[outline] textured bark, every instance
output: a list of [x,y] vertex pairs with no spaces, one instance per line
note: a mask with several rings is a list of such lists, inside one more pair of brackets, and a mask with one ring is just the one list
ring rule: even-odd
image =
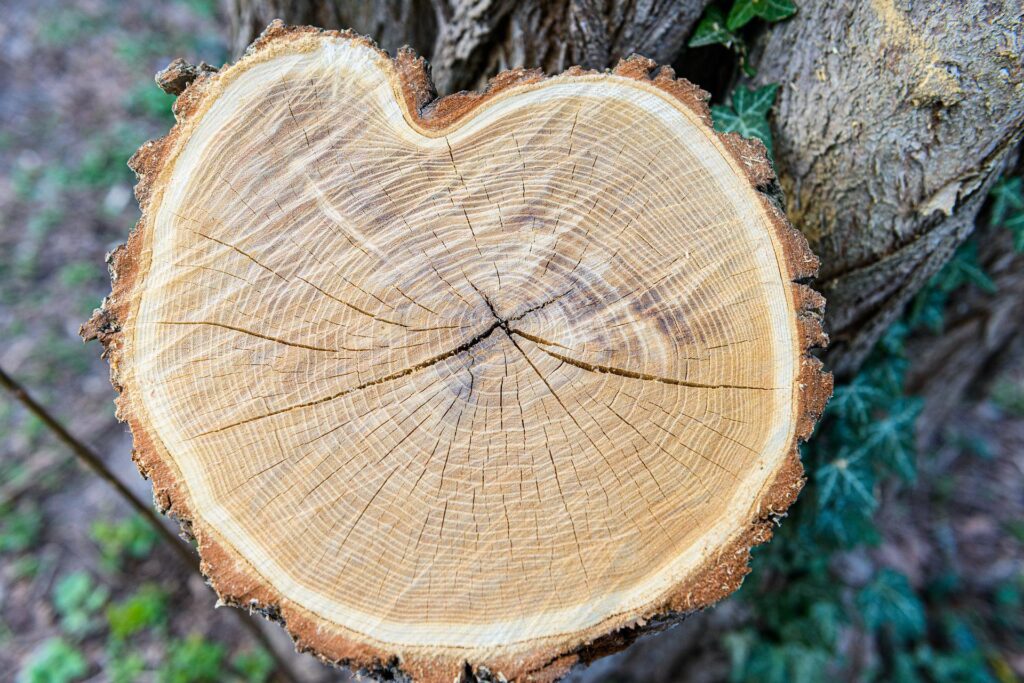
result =
[[1021,3],[1017,0],[973,0],[951,5],[941,0],[918,2],[828,0],[802,4],[797,16],[772,28],[754,59],[760,83],[782,83],[774,117],[776,161],[788,200],[788,213],[823,261],[818,285],[829,300],[828,320],[832,341],[829,359],[839,375],[853,372],[882,332],[898,316],[905,303],[948,258],[956,246],[969,235],[989,185],[1020,138],[1024,119],[1021,53]]
[[678,56],[690,32],[709,0],[631,0],[610,2],[593,0],[389,0],[375,4],[349,0],[231,0],[232,45],[237,55],[276,17],[294,25],[310,24],[328,28],[349,28],[372,37],[382,48],[392,53],[406,43],[431,62],[433,83],[441,94],[481,86],[498,71],[519,67],[538,68],[555,74],[574,64],[587,68],[606,68],[635,52],[661,63],[670,63]]
[[430,0],[376,0],[369,2],[362,0],[227,0],[227,13],[230,20],[230,46],[235,56],[239,57],[272,20],[279,18],[292,25],[310,25],[328,28],[348,28],[358,33],[371,36],[381,48],[393,54],[403,45],[408,45],[421,55],[430,55],[437,30],[435,10]]

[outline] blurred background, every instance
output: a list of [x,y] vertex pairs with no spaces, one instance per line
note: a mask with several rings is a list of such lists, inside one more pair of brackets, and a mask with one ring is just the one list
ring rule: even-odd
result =
[[[916,460],[892,482],[860,470],[856,453],[830,459],[812,480],[819,493],[798,503],[780,540],[755,553],[754,573],[737,597],[573,675],[573,680],[608,681],[826,680],[1017,681],[1024,673],[1024,363],[1007,363],[970,405],[954,412],[934,444],[917,459],[908,444],[918,404],[885,391],[883,374],[900,371],[896,352],[885,354],[906,330],[895,329],[861,379],[839,389],[817,447],[839,452],[870,422],[869,438],[885,439],[894,472]],[[98,344],[83,345],[77,330],[109,290],[104,255],[125,239],[138,216],[127,159],[140,144],[169,130],[173,98],[154,86],[152,75],[176,57],[219,65],[230,59],[229,22],[216,0],[128,3],[111,0],[5,0],[0,32],[0,366],[18,380],[145,502],[152,493],[131,462],[128,430],[114,419],[113,392]],[[268,641],[260,642],[229,609],[214,609],[215,597],[199,576],[177,561],[165,542],[102,480],[83,468],[37,417],[3,393],[0,416],[0,679],[25,681],[146,681],[187,682],[284,680],[267,644],[286,660],[296,681],[348,681],[348,675],[295,653],[283,629],[255,618]],[[810,536],[823,530],[855,540],[826,547]],[[826,516],[830,494],[845,496],[839,522]]]

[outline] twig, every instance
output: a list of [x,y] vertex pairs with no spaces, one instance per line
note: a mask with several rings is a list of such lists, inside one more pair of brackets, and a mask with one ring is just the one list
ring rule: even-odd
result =
[[[113,487],[134,510],[144,517],[168,544],[177,556],[189,569],[202,576],[199,560],[180,539],[167,528],[151,507],[143,502],[114,475],[97,453],[68,432],[66,428],[29,394],[25,388],[0,368],[0,385],[35,416],[63,443],[74,453],[78,460]],[[273,647],[266,635],[255,622],[239,610],[230,610],[250,634],[274,659],[278,677],[287,683],[297,683],[298,679],[288,664]]]

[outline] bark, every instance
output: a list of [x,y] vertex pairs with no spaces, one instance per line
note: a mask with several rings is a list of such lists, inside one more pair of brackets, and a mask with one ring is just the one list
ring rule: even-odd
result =
[[555,74],[574,64],[589,68],[606,68],[635,52],[664,64],[671,63],[679,54],[690,32],[709,0],[639,0],[608,2],[597,0],[433,0],[389,0],[375,4],[349,0],[230,0],[229,13],[232,24],[232,46],[237,56],[276,17],[290,24],[307,24],[330,28],[349,28],[373,38],[384,49],[393,54],[404,43],[431,62],[433,83],[440,94],[481,86],[498,71],[517,67],[538,68]]
[[850,375],[907,302],[970,233],[989,186],[1020,139],[1024,120],[1021,53],[1021,2],[973,0],[952,6],[940,0],[901,5],[885,0],[856,3],[830,0],[801,3],[799,14],[769,31],[753,61],[759,68],[757,83],[782,83],[774,115],[776,161],[788,200],[787,215],[806,235],[823,262],[817,285],[828,299],[827,321],[832,339],[828,360],[838,375]]
[[370,2],[359,0],[227,0],[227,14],[230,21],[230,46],[235,56],[239,57],[272,20],[279,18],[292,25],[309,25],[327,28],[347,28],[373,38],[381,48],[393,54],[403,45],[411,46],[419,55],[430,55],[437,30],[436,15],[430,0],[377,0]]

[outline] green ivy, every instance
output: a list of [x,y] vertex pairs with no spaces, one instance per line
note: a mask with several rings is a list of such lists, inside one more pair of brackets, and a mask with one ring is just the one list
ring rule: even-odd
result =
[[110,634],[114,639],[123,640],[142,630],[164,624],[167,616],[166,603],[167,596],[162,590],[153,585],[144,585],[138,592],[126,599],[108,607],[106,613]]
[[[916,477],[915,424],[922,402],[905,394],[904,379],[908,364],[904,348],[908,335],[941,330],[946,306],[952,294],[968,287],[991,293],[996,287],[979,262],[977,241],[972,239],[927,283],[900,320],[887,331],[856,378],[837,387],[813,439],[801,449],[809,481],[801,501],[769,546],[755,550],[757,574],[738,593],[753,610],[753,623],[727,635],[724,642],[732,661],[732,682],[819,681],[829,665],[842,669],[837,637],[844,624],[856,624],[883,642],[878,665],[862,680],[908,683],[993,683],[997,671],[1011,671],[990,643],[979,635],[984,629],[950,607],[958,578],[953,574],[940,578],[923,593],[916,591],[905,576],[890,568],[882,568],[851,597],[833,576],[829,564],[837,553],[876,543],[880,537],[873,518],[880,486],[914,482]],[[997,182],[992,194],[989,227],[1014,230],[1015,245],[1024,221],[1024,185],[1018,177]],[[1002,586],[992,602],[1001,606],[994,618],[999,629],[1024,635],[1020,582]],[[984,458],[985,448],[967,449]],[[937,632],[930,624],[942,624]]]
[[992,191],[992,205],[990,215],[990,224],[1010,230],[1014,237],[1014,248],[1018,251],[1024,251],[1024,181],[1019,177],[1003,178],[996,183]]
[[270,678],[275,666],[274,661],[270,654],[260,648],[239,653],[231,660],[232,668],[236,670],[247,683],[264,683]]
[[756,17],[770,23],[784,20],[796,13],[797,9],[791,0],[733,0],[727,15],[725,11],[725,4],[713,4],[708,6],[697,25],[688,43],[689,47],[693,48],[718,44],[730,49],[739,56],[741,68],[748,75],[754,75],[753,70],[747,60],[748,46],[739,32]]
[[24,552],[34,546],[42,529],[43,523],[42,515],[36,506],[30,503],[24,503],[17,507],[7,504],[0,504],[0,554]]
[[225,649],[223,645],[207,641],[196,633],[183,640],[172,641],[168,647],[166,659],[159,671],[158,680],[162,683],[217,683],[223,680],[224,669]]
[[758,139],[763,142],[770,158],[773,150],[771,131],[767,118],[768,113],[773,105],[778,88],[778,84],[770,84],[757,89],[751,89],[741,86],[737,87],[731,94],[731,101],[729,105],[713,105],[711,109],[715,129],[724,132],[735,132],[745,137]]

